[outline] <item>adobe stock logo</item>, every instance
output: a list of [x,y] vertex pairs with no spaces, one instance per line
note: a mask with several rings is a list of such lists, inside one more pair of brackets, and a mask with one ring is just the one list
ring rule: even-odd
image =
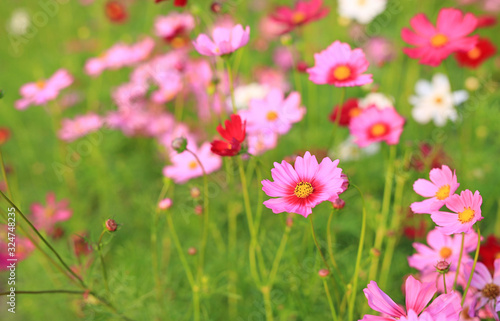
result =
[[11,47],[11,54],[16,57],[20,56],[22,53],[22,47],[28,43],[37,36],[39,30],[47,25],[51,18],[54,18],[59,12],[60,6],[69,2],[69,0],[41,0],[37,3],[40,9],[33,14],[30,18],[30,22],[25,33],[22,35],[18,35],[7,32],[8,37]]

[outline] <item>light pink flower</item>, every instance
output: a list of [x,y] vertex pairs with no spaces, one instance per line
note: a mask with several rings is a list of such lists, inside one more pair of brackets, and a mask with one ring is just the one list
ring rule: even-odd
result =
[[250,27],[248,25],[244,30],[241,25],[237,25],[231,28],[215,27],[212,33],[213,40],[209,38],[206,34],[200,34],[193,43],[196,50],[201,54],[207,56],[220,56],[229,54],[242,47],[248,43],[250,31]]
[[[174,180],[175,183],[182,184],[193,178],[202,176],[203,172],[202,169],[194,156],[188,152],[183,152],[183,153],[172,155],[171,158],[172,165],[164,166],[163,172],[164,176],[168,177]],[[221,157],[216,155],[211,152],[211,147],[210,143],[206,142],[198,149],[189,149],[198,156],[207,174],[209,174],[217,170],[221,167],[222,163]]]
[[[485,307],[486,311],[491,313],[493,317],[496,321],[499,321],[497,312],[500,312],[500,259],[496,259],[494,263],[495,268],[493,276],[491,275],[487,267],[481,262],[478,261],[471,282],[471,288],[475,290],[471,303],[470,302],[469,316],[473,317],[477,315],[477,311],[483,307]],[[470,276],[472,270],[473,262],[471,259],[465,266],[465,274],[467,278]]]
[[187,13],[183,13],[172,12],[168,16],[164,16],[158,17],[155,21],[155,31],[156,35],[162,38],[169,43],[175,48],[179,48],[183,47],[188,43],[189,37],[189,33],[195,26],[195,22],[194,18],[191,14]]
[[423,201],[411,203],[411,208],[414,213],[422,214],[423,213],[428,214],[441,208],[446,202],[449,197],[454,194],[460,184],[457,181],[457,177],[454,170],[453,173],[448,166],[444,165],[440,169],[438,168],[431,169],[429,174],[430,180],[418,179],[413,186],[415,192],[420,195],[429,198]]
[[248,110],[243,110],[239,112],[243,119],[247,121],[247,129],[249,133],[256,133],[265,129],[269,129],[279,134],[286,134],[291,128],[292,124],[301,120],[306,112],[305,108],[301,106],[301,98],[299,92],[292,92],[286,99],[284,94],[280,89],[274,88],[268,93],[264,99],[254,99],[250,101]]
[[365,315],[362,320],[365,321],[386,321],[397,320],[408,316],[415,317],[409,312],[413,310],[418,315],[425,309],[426,313],[433,317],[445,317],[445,320],[457,320],[461,310],[460,297],[455,291],[448,294],[443,294],[439,296],[426,308],[427,305],[432,298],[436,291],[436,286],[432,283],[421,283],[412,276],[408,276],[405,286],[406,290],[406,310],[395,302],[379,288],[376,282],[372,281],[368,284],[367,288],[363,290],[368,301],[368,305],[374,310],[379,312],[386,317],[381,317],[370,315]]
[[15,102],[15,107],[20,110],[24,110],[31,105],[39,106],[45,104],[49,101],[56,99],[60,91],[73,83],[73,76],[65,69],[59,69],[48,80],[40,80],[36,82],[23,85],[20,89],[21,98]]
[[73,141],[90,133],[97,131],[103,125],[103,121],[100,116],[94,113],[89,113],[89,114],[77,116],[73,120],[69,119],[64,119],[62,122],[62,128],[59,130],[58,135],[59,138],[67,142]]
[[351,119],[349,126],[350,134],[355,137],[355,142],[360,147],[365,147],[373,143],[385,141],[389,145],[394,145],[398,143],[401,134],[403,130],[403,126],[405,122],[404,118],[398,114],[394,108],[390,108],[378,109],[375,105],[362,110],[361,114]]
[[312,213],[312,209],[318,204],[331,198],[334,194],[338,194],[342,192],[342,188],[343,180],[341,176],[342,169],[337,167],[339,160],[332,161],[329,157],[325,157],[319,165],[316,157],[306,152],[303,158],[298,156],[293,167],[285,161],[281,163],[274,162],[274,167],[271,171],[274,182],[267,180],[262,180],[263,190],[268,196],[277,197],[264,202],[264,205],[272,210],[275,214],[283,212],[297,213],[306,217]]
[[311,68],[307,69],[311,81],[317,84],[329,84],[338,87],[344,87],[361,86],[367,84],[372,83],[372,74],[363,74],[368,68],[369,64],[362,50],[358,49],[351,50],[349,44],[336,41],[325,50],[314,55],[315,61],[315,65]]
[[87,59],[85,66],[85,72],[91,76],[97,76],[107,69],[111,69],[115,70],[127,66],[131,66],[146,59],[152,51],[154,47],[154,40],[148,37],[143,40],[133,45],[128,45],[121,43],[116,44],[98,57]]
[[248,153],[252,155],[259,155],[263,153],[268,150],[274,149],[277,145],[278,141],[278,134],[271,130],[264,130],[256,133],[248,134],[247,133]]
[[9,247],[7,242],[8,238],[8,234],[9,230],[7,225],[0,225],[0,272],[9,270],[8,266],[13,262],[8,260],[17,259],[17,263],[27,258],[35,248],[35,247],[29,239],[16,235],[15,240],[15,251],[12,252],[8,250],[13,248]]
[[433,66],[437,66],[452,53],[459,51],[468,51],[474,48],[479,36],[466,37],[476,29],[478,20],[473,14],[469,13],[464,15],[460,10],[452,8],[442,8],[438,15],[436,27],[433,26],[426,16],[422,13],[418,14],[411,19],[410,23],[415,32],[407,28],[402,28],[401,35],[404,41],[417,47],[411,48],[403,48],[403,52],[407,54],[410,58],[419,59],[421,64]]
[[181,75],[176,71],[169,70],[164,72],[158,73],[154,76],[154,80],[159,84],[159,88],[154,92],[152,93],[151,98],[153,102],[159,103],[163,103],[167,102],[171,100],[182,90],[183,86],[182,82]]
[[64,221],[68,220],[72,215],[72,211],[69,207],[69,200],[63,200],[56,202],[55,194],[51,192],[46,195],[46,204],[45,206],[39,203],[35,203],[31,205],[32,222],[37,229],[45,231],[50,235],[53,230],[54,226],[57,222]]
[[172,205],[172,199],[168,198],[164,198],[166,199],[163,199],[159,202],[158,207],[163,210],[168,210]]
[[282,70],[274,68],[266,67],[261,67],[255,69],[254,76],[259,84],[266,86],[270,88],[278,88],[286,92],[290,90],[290,84],[288,80],[290,78]]
[[473,232],[472,226],[478,221],[482,220],[481,210],[482,198],[477,190],[474,194],[469,190],[465,190],[459,195],[455,194],[448,198],[446,202],[446,207],[455,213],[437,211],[431,212],[431,219],[439,226],[438,228],[442,233],[450,235],[457,233],[469,233]]
[[388,39],[383,37],[374,37],[369,39],[363,47],[365,53],[367,58],[371,64],[375,64],[379,67],[381,67],[386,63],[390,62],[396,58],[396,55],[394,43]]

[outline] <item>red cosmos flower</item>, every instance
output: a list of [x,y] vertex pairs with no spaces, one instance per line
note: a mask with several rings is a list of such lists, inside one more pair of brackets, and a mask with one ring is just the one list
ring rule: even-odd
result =
[[455,54],[455,58],[458,62],[460,66],[463,66],[471,68],[476,68],[489,58],[495,55],[497,48],[486,38],[479,38],[477,43],[475,47],[469,51],[460,51]]
[[126,8],[123,4],[117,1],[108,1],[105,6],[105,13],[109,20],[115,23],[123,23],[127,19],[128,15]]
[[[358,116],[361,112],[361,108],[359,108],[358,99],[354,98],[349,98],[342,106],[340,112],[340,116],[339,125],[344,127],[348,126],[352,118]],[[330,119],[333,123],[337,123],[337,116],[339,112],[339,107],[337,104],[330,115]]]
[[220,156],[233,156],[238,155],[241,149],[241,145],[244,141],[246,136],[246,121],[242,122],[241,118],[238,114],[233,114],[229,117],[232,119],[225,121],[225,130],[219,123],[217,130],[222,137],[223,137],[225,141],[219,140],[214,140],[211,144],[211,151],[216,154]]
[[4,144],[9,140],[10,136],[10,132],[8,128],[2,127],[0,129],[0,146]]
[[[178,7],[182,7],[186,6],[187,2],[187,0],[174,0],[174,6]],[[155,4],[156,3],[162,2],[167,0],[155,0]]]
[[329,12],[329,7],[322,7],[323,1],[321,0],[311,0],[307,2],[302,0],[295,4],[294,8],[291,8],[284,6],[277,7],[275,12],[270,16],[273,20],[279,23],[284,25],[285,28],[282,34],[289,32],[298,26],[306,24],[313,21],[318,20],[326,16]]
[[481,28],[488,27],[496,25],[497,21],[497,19],[495,16],[491,15],[480,15],[482,16],[477,16],[478,21],[477,28]]
[[483,263],[490,271],[494,270],[494,260],[500,258],[500,239],[496,238],[493,234],[487,237],[485,244],[480,246],[479,257],[479,261]]

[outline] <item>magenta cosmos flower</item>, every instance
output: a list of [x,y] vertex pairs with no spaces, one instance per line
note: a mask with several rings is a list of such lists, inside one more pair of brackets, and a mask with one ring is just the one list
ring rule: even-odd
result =
[[73,83],[73,78],[69,72],[65,69],[60,69],[48,79],[26,84],[20,88],[20,94],[23,97],[15,102],[15,107],[20,110],[24,110],[31,105],[39,106],[45,104],[49,101],[56,99],[60,91]]
[[438,228],[443,233],[449,235],[457,233],[470,233],[473,231],[472,226],[478,221],[482,220],[481,210],[482,198],[478,190],[474,194],[469,190],[464,190],[460,195],[454,194],[446,201],[446,206],[455,213],[452,213],[440,211],[435,211],[431,213],[431,219],[439,226]]
[[262,180],[263,191],[269,196],[276,198],[265,201],[264,205],[269,208],[275,213],[287,212],[300,214],[306,217],[312,213],[312,209],[320,203],[329,199],[342,192],[342,188],[343,180],[341,176],[342,169],[337,167],[339,160],[332,161],[329,157],[325,157],[319,165],[316,157],[306,152],[303,158],[299,156],[296,159],[294,167],[285,161],[279,163],[275,162],[274,167],[271,171],[274,182],[267,180]]
[[34,225],[37,229],[45,231],[50,235],[53,230],[54,226],[57,222],[64,221],[68,220],[72,215],[72,211],[69,207],[69,200],[61,200],[60,202],[56,202],[56,198],[54,192],[49,192],[46,197],[46,204],[45,206],[39,203],[35,203],[31,205],[31,211]]
[[[476,316],[479,309],[485,307],[486,311],[491,313],[496,321],[499,321],[497,312],[500,312],[500,259],[496,259],[494,263],[495,268],[493,276],[490,273],[487,267],[481,262],[478,261],[471,282],[471,287],[476,290],[470,303],[469,316],[472,317]],[[465,266],[465,276],[470,276],[472,269],[473,262],[471,259]]]
[[351,50],[349,44],[336,41],[323,51],[314,55],[315,61],[315,65],[311,68],[307,69],[311,81],[317,84],[329,84],[338,87],[344,87],[361,86],[367,84],[372,83],[372,74],[362,74],[368,69],[369,63],[361,49],[357,49]]
[[210,56],[221,56],[229,54],[242,47],[248,43],[250,31],[250,27],[247,25],[245,29],[239,24],[231,28],[219,27],[214,28],[212,34],[213,40],[209,38],[206,34],[200,34],[193,43],[194,47],[201,55]]
[[411,204],[411,208],[414,213],[422,214],[423,213],[427,214],[440,209],[446,202],[449,197],[455,193],[460,184],[457,181],[457,177],[454,170],[453,173],[448,166],[444,165],[440,169],[438,168],[431,169],[429,174],[430,180],[418,179],[413,186],[415,192],[420,195],[429,198],[420,202],[415,202]]
[[94,113],[90,113],[88,114],[75,117],[73,120],[69,119],[64,119],[62,122],[62,127],[58,133],[58,137],[63,140],[69,142],[73,141],[88,134],[96,131],[102,127],[103,121],[100,116]]
[[167,42],[172,45],[175,49],[184,47],[185,45],[189,43],[189,33],[195,26],[195,22],[194,18],[191,14],[187,13],[181,13],[173,12],[166,16],[162,16],[158,17],[155,21],[155,31],[156,35],[163,38]]
[[362,321],[384,321],[399,320],[402,318],[406,318],[411,315],[411,311],[418,315],[424,310],[430,317],[444,317],[444,320],[457,320],[461,309],[461,300],[459,295],[455,292],[439,295],[428,307],[427,305],[437,290],[433,283],[422,283],[414,278],[413,276],[409,276],[406,281],[405,285],[406,301],[406,310],[395,302],[379,288],[376,282],[372,281],[368,284],[367,288],[363,290],[368,301],[368,305],[374,310],[380,312],[384,317],[369,315],[363,317]]
[[410,58],[419,59],[421,64],[433,66],[437,66],[452,53],[460,51],[468,51],[473,49],[479,36],[465,37],[475,30],[478,20],[473,14],[469,13],[464,15],[460,10],[452,8],[444,8],[439,12],[436,27],[433,26],[425,15],[420,12],[409,21],[415,32],[407,28],[402,28],[401,35],[404,41],[417,47],[413,48],[403,48],[403,52],[407,54]]
[[398,114],[394,108],[388,108],[380,109],[374,106],[373,106],[363,109],[360,115],[351,119],[349,126],[350,134],[355,137],[355,142],[360,147],[365,147],[373,143],[385,141],[388,145],[393,145],[398,143],[401,134],[403,130],[403,126],[405,122],[404,118]]
[[329,7],[323,7],[323,0],[312,0],[310,1],[298,1],[293,8],[282,6],[278,7],[275,11],[270,17],[275,21],[283,25],[285,29],[280,33],[286,33],[292,30],[296,27],[309,23],[313,21],[318,20],[326,16],[329,12]]

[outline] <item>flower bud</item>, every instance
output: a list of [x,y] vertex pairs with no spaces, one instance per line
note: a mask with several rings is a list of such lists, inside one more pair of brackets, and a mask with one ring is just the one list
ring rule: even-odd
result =
[[203,206],[199,205],[196,205],[194,211],[196,215],[202,215],[203,213]]
[[449,271],[451,264],[444,260],[440,260],[435,266],[435,267],[437,271],[438,272],[442,274],[447,273]]
[[115,220],[111,219],[108,219],[105,224],[108,231],[111,232],[115,232],[117,229],[118,225]]
[[296,66],[296,70],[301,73],[305,73],[309,66],[308,66],[306,62],[302,61],[299,61]]
[[340,210],[340,209],[344,208],[345,204],[345,201],[339,198],[336,199],[332,202],[333,208]]
[[371,255],[376,256],[374,257],[379,257],[381,255],[381,251],[379,249],[373,248],[370,251]]
[[192,187],[190,191],[191,197],[195,199],[196,199],[200,197],[201,193],[198,187]]
[[328,269],[322,269],[318,271],[318,275],[321,277],[323,277],[323,278],[328,276],[330,272]]
[[346,174],[342,173],[340,178],[344,181],[343,182],[341,186],[342,190],[341,194],[342,193],[344,192],[348,189],[349,185],[349,181],[348,178]]
[[212,3],[210,8],[212,12],[218,14],[216,13],[220,13],[220,12],[222,8],[222,7],[221,3],[215,1],[215,2]]
[[194,247],[190,247],[188,250],[188,254],[191,255],[195,255],[197,253],[197,249]]
[[184,152],[187,148],[187,139],[183,137],[178,137],[173,140],[171,145],[173,149],[179,153],[180,153]]
[[10,136],[10,132],[8,128],[4,127],[3,127],[1,128],[0,129],[0,146],[7,142],[8,141]]
[[286,225],[289,227],[292,227],[293,225],[293,221],[292,217],[288,216],[290,217],[287,217],[286,221]]
[[162,210],[168,210],[172,205],[172,200],[169,198],[165,198],[159,202],[158,207]]

